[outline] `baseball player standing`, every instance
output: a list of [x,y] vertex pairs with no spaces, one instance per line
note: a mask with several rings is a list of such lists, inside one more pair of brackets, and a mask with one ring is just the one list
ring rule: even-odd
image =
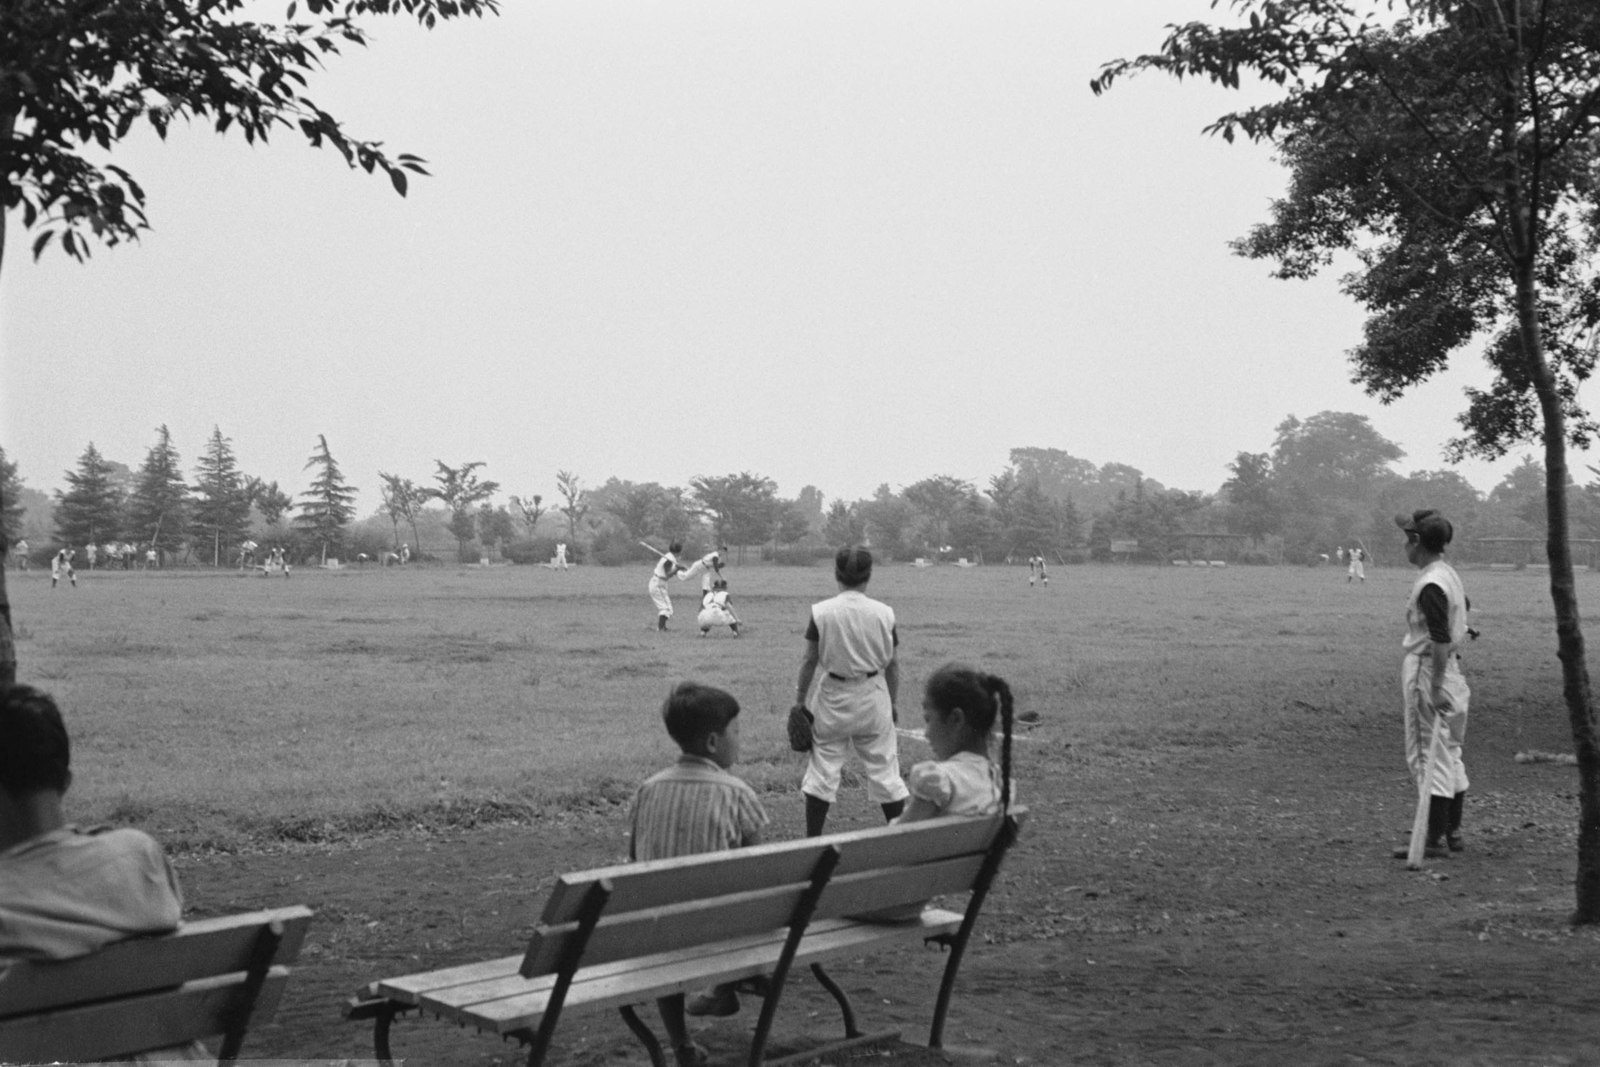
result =
[[675,575],[684,580],[682,573],[683,569],[678,557],[682,550],[682,542],[675,540],[670,543],[667,553],[661,553],[648,584],[647,589],[658,613],[657,630],[663,633],[667,628],[667,623],[674,613],[666,582]]
[[[872,570],[872,556],[866,548],[850,547],[837,552],[835,573],[838,595],[813,605],[805,635],[806,647],[797,682],[797,703],[808,707],[813,719],[809,761],[802,781],[807,836],[820,836],[839,787],[844,762],[852,750],[864,768],[869,798],[879,804],[887,820],[893,820],[904,808],[909,792],[899,772],[895,704],[898,689],[897,634],[893,609],[865,594]],[[819,670],[823,673],[813,693],[812,684]]]
[[74,588],[76,587],[75,571],[72,563],[73,551],[70,547],[64,547],[52,558],[51,569],[51,589],[55,588],[60,578],[66,577]]
[[1347,584],[1357,579],[1364,583],[1365,578],[1364,569],[1364,560],[1365,554],[1364,549],[1357,547],[1351,547],[1348,554],[1349,561],[1347,575]]
[[[1426,855],[1433,859],[1445,855],[1444,843],[1454,852],[1464,847],[1459,830],[1469,784],[1462,756],[1470,693],[1460,666],[1459,645],[1469,635],[1468,618],[1470,602],[1458,573],[1443,558],[1445,547],[1453,538],[1453,526],[1435,509],[1423,509],[1394,519],[1407,536],[1407,559],[1421,572],[1414,583],[1407,603],[1402,680],[1406,761],[1417,781],[1426,775],[1430,795]],[[1441,733],[1442,744],[1431,744],[1435,729]],[[1408,849],[1401,848],[1395,855],[1405,859]]]

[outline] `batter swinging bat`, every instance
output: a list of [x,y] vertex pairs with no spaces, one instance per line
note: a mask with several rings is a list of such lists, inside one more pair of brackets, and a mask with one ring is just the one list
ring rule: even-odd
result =
[[647,542],[640,540],[638,543],[655,553],[660,557],[665,557],[668,553],[663,552]]
[[1417,806],[1412,828],[1406,863],[1408,870],[1419,870],[1423,865],[1431,804],[1430,771],[1437,761],[1442,762],[1444,755],[1443,726],[1442,715],[1434,713],[1433,722],[1428,751],[1419,777]]

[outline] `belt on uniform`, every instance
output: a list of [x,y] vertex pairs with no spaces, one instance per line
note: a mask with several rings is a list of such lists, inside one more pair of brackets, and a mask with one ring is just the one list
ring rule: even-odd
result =
[[875,670],[865,674],[856,676],[849,676],[841,675],[831,671],[827,672],[828,677],[840,681],[849,681],[857,679],[868,679],[876,676],[879,672]]

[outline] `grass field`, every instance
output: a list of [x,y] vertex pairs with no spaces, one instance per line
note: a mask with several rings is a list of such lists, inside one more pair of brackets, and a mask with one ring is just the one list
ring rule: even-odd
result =
[[[746,709],[746,775],[762,787],[792,789],[798,766],[783,741],[782,717],[793,691],[808,603],[834,592],[827,568],[744,567],[729,572],[747,636],[696,635],[694,586],[683,584],[673,631],[655,634],[642,574],[626,569],[494,568],[299,571],[288,581],[200,571],[83,573],[78,587],[51,588],[43,574],[11,576],[22,678],[54,692],[70,716],[76,751],[75,809],[86,818],[143,823],[178,845],[229,845],[251,838],[335,836],[376,826],[472,822],[507,812],[622,798],[672,751],[655,715],[665,691],[678,679],[696,679],[730,689]],[[1023,763],[1068,742],[1074,754],[1240,744],[1320,715],[1394,719],[1398,638],[1409,572],[1376,569],[1366,584],[1349,585],[1331,568],[1059,568],[1049,589],[1029,589],[1021,568],[929,568],[881,567],[871,590],[898,610],[905,694],[902,726],[920,726],[919,684],[937,664],[960,658],[1009,678],[1021,704],[1045,718],[1019,750]],[[1476,622],[1487,638],[1468,650],[1473,687],[1499,707],[1525,708],[1529,747],[1566,748],[1547,591],[1539,571],[1469,573]],[[1584,574],[1580,596],[1600,587]]]
[[[871,588],[899,613],[904,727],[919,726],[920,684],[937,664],[959,658],[1003,675],[1042,721],[1019,736],[1016,780],[1031,817],[990,898],[957,995],[951,1040],[1015,1064],[1570,1064],[1594,1062],[1592,990],[1600,979],[1600,933],[1569,928],[1576,810],[1571,766],[1515,760],[1516,753],[1570,751],[1544,573],[1468,570],[1479,640],[1464,651],[1473,694],[1466,852],[1411,874],[1389,856],[1409,826],[1415,797],[1399,750],[1399,639],[1411,571],[1372,568],[1364,586],[1333,569],[1059,567],[1048,589],[1028,589],[1023,568],[882,567]],[[729,688],[745,706],[745,775],[760,787],[779,839],[800,833],[799,761],[781,732],[799,663],[807,605],[834,592],[829,570],[738,566],[729,575],[747,637],[697,637],[688,584],[672,632],[656,635],[642,570],[473,568],[298,572],[289,581],[200,572],[86,574],[53,592],[41,574],[9,575],[23,678],[59,696],[75,739],[73,817],[141,824],[174,850],[192,916],[305,903],[318,917],[278,1022],[251,1035],[249,1056],[327,1060],[371,1054],[365,1033],[338,1018],[339,999],[370,979],[517,952],[555,875],[619,860],[626,852],[628,798],[639,781],[675,755],[656,714],[672,681],[694,678]],[[859,1004],[915,1035],[929,1015],[936,976],[920,948],[840,968]],[[516,1049],[424,1021],[403,1026],[397,1053],[413,1063],[504,1065]],[[552,1067],[618,1067],[644,1060],[618,1022],[564,1025]],[[803,983],[786,998],[774,1051],[804,1049],[833,1027],[824,995]],[[750,1012],[696,1030],[718,1063],[741,1062]],[[829,828],[872,825],[880,817],[849,782]],[[886,1067],[933,1067],[946,1059],[901,1045],[870,1061]],[[1583,573],[1579,597],[1592,604],[1600,579]],[[925,758],[923,743],[907,735],[901,760]]]

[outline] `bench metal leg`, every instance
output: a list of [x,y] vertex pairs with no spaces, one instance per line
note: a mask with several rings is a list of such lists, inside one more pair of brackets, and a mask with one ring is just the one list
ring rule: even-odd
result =
[[814,977],[836,1001],[842,1013],[846,1038],[853,1038],[863,1036],[857,1025],[852,1005],[845,991],[828,976],[820,964],[812,963],[810,967]]
[[397,1006],[390,1002],[377,1009],[374,1019],[374,1052],[382,1067],[393,1067],[393,1059],[389,1038],[391,1026],[398,1012]]
[[645,1048],[650,1058],[652,1067],[668,1067],[664,1051],[652,1030],[639,1017],[632,1005],[624,1005],[618,1009],[624,1022]]

